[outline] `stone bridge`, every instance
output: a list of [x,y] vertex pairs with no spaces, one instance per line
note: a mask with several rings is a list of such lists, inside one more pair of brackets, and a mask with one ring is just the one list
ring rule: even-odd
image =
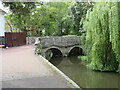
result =
[[60,36],[62,37],[58,36],[47,36],[43,37],[39,37],[38,39],[40,42],[42,46],[42,52],[43,56],[47,53],[52,52],[53,56],[63,56],[78,55],[83,55],[83,51],[81,46],[80,45],[80,36]]

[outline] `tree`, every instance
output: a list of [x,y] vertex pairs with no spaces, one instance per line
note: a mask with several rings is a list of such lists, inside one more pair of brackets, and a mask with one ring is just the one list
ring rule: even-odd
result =
[[93,9],[93,11],[88,12],[86,17],[86,21],[84,23],[84,28],[86,31],[86,44],[88,60],[90,61],[90,63],[89,67],[95,70],[106,71],[116,71],[118,70],[120,72],[120,38],[120,25],[119,20],[120,20],[119,16],[120,12],[119,7],[120,9],[120,2],[106,2],[100,3],[101,2],[97,3],[96,4]]
[[48,35],[52,36],[50,35],[63,35],[62,28],[63,30],[62,25],[63,19],[67,13],[66,10],[67,12],[68,8],[71,4],[72,3],[62,2],[49,2],[45,3],[42,3],[44,4],[40,7],[37,7],[35,11],[33,11],[33,14],[31,16],[31,20],[32,24],[36,26],[38,30],[39,29],[43,31],[41,32],[44,32],[44,35],[48,36]]
[[71,8],[71,12],[70,16],[73,21],[74,33],[74,34],[78,35],[82,35],[83,29],[83,22],[82,22],[84,19],[88,10],[93,8],[94,4],[93,2],[76,2]]
[[[66,23],[64,21],[67,16],[69,9],[70,6],[74,4],[71,2],[50,2],[46,4],[52,8],[56,8],[56,10],[54,10],[55,14],[55,18],[56,22],[55,24],[57,25],[55,35],[60,35],[61,36],[62,34],[63,36],[66,30],[64,27],[65,25],[62,24]],[[69,33],[68,32],[68,34],[69,34]]]
[[12,14],[8,16],[12,18],[11,20],[13,21],[12,24],[13,25],[18,28],[22,30],[20,31],[27,32],[26,28],[30,25],[27,24],[29,24],[29,20],[30,16],[32,13],[32,8],[33,10],[36,6],[34,2],[3,2],[3,4],[5,7],[9,7],[9,8],[12,13]]

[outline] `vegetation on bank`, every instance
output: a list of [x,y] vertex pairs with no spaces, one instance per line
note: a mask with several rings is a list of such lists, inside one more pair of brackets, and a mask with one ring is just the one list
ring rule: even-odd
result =
[[78,60],[79,59],[83,61],[87,61],[88,63],[88,59],[87,56],[78,56]]
[[88,11],[87,16],[86,14],[86,19],[84,23],[84,28],[86,31],[86,43],[85,41],[87,55],[89,62],[90,60],[89,67],[95,70],[106,71],[120,71],[120,22],[119,24],[120,18],[120,9],[119,11],[120,6],[120,2],[105,2],[103,3],[96,3],[92,11]]

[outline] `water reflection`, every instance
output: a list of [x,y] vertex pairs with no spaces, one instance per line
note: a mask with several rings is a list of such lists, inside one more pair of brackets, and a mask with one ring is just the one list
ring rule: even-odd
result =
[[69,57],[65,59],[67,59],[74,64],[77,64],[82,62],[79,60],[77,60],[77,56],[73,57]]
[[49,60],[53,65],[58,66],[61,62],[62,60],[63,62],[63,58],[59,57],[61,58],[56,57],[54,58],[52,58]]
[[83,65],[82,62],[75,57],[71,57],[67,58],[61,58],[51,59],[50,62],[54,64],[56,66],[68,76],[80,86],[80,87],[85,88],[116,88],[120,87],[119,82],[120,84],[119,80],[120,82],[119,74],[114,72],[98,72],[87,69],[86,66]]

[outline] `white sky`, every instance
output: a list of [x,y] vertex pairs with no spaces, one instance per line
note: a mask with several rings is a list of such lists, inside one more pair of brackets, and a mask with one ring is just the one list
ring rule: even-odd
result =
[[4,7],[3,6],[1,0],[0,3],[0,8],[5,11],[8,12],[9,12],[9,9]]
[[0,8],[3,8],[2,2],[0,0]]

